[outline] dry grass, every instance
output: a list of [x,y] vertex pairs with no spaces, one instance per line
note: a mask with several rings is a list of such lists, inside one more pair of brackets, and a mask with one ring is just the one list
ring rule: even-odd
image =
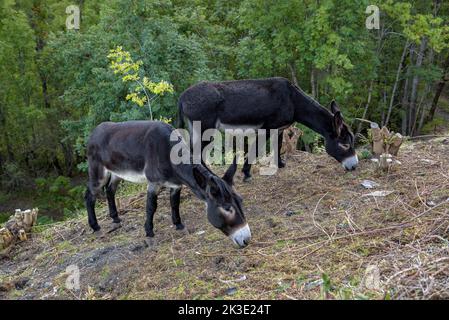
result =
[[[57,224],[34,235],[31,241],[18,246],[1,262],[0,277],[4,282],[2,295],[6,298],[159,299],[263,299],[366,299],[426,299],[449,298],[449,210],[449,140],[440,139],[407,143],[401,149],[398,159],[401,163],[386,174],[380,174],[370,160],[362,160],[358,170],[346,174],[339,164],[325,154],[317,155],[299,152],[290,159],[287,166],[274,176],[259,176],[255,167],[253,182],[243,183],[238,176],[236,188],[242,195],[253,237],[251,245],[243,250],[235,249],[229,240],[207,223],[203,205],[186,189],[182,193],[181,215],[188,229],[188,234],[176,231],[171,227],[168,194],[162,194],[155,220],[157,251],[142,247],[145,194],[134,189],[134,197],[123,196],[120,203],[123,215],[123,228],[98,238],[91,234],[84,217]],[[78,265],[81,272],[81,291],[71,291],[64,287],[65,269],[70,264]],[[373,180],[381,185],[373,190],[366,190],[359,184],[365,179]],[[386,197],[365,196],[376,189],[394,191]],[[104,212],[99,221],[106,230],[110,220]],[[18,289],[16,283],[25,279],[26,284]],[[223,172],[224,168],[214,168],[218,172]]]

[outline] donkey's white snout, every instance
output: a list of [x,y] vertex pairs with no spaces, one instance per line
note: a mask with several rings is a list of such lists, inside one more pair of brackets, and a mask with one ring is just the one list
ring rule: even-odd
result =
[[347,158],[342,161],[342,163],[343,167],[347,170],[353,170],[357,167],[358,163],[358,158],[356,154],[355,155]]
[[247,223],[244,226],[240,228],[235,231],[229,236],[233,242],[242,248],[243,247],[247,246],[251,238],[251,232],[249,227]]

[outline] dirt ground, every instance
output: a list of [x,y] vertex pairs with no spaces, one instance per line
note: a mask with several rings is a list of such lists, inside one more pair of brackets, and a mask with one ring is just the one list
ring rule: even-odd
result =
[[[236,177],[236,188],[243,197],[247,218],[254,238],[246,249],[236,249],[229,239],[207,222],[203,204],[184,187],[182,192],[181,216],[189,232],[176,231],[171,225],[168,191],[160,195],[155,221],[156,245],[152,250],[144,245],[144,186],[122,191],[120,205],[123,223],[120,229],[107,233],[111,224],[103,201],[97,208],[104,234],[100,237],[91,233],[84,213],[76,218],[46,227],[36,227],[28,241],[15,245],[10,252],[0,257],[0,299],[284,299],[449,299],[449,138],[406,142],[389,173],[378,172],[375,162],[368,159],[362,160],[357,171],[345,172],[337,162],[325,154],[311,154],[299,151],[288,159],[287,166],[274,176],[260,176],[256,166],[252,182],[243,183],[241,175]],[[65,269],[73,264],[80,270],[80,290],[68,289],[65,284],[69,274]],[[361,184],[366,178],[379,184],[374,189],[366,189]],[[382,196],[368,195],[374,191]],[[219,173],[225,168],[214,168]]]

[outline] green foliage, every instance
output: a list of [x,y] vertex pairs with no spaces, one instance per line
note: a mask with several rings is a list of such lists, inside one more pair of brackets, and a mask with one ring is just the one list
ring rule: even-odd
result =
[[40,212],[45,213],[46,211],[63,213],[66,216],[83,207],[83,201],[82,203],[84,187],[80,186],[73,187],[71,184],[70,178],[62,176],[57,176],[59,177],[39,178],[35,180],[37,192],[36,193],[36,201],[35,205],[39,208]]
[[19,167],[17,163],[12,162],[8,162],[3,165],[3,172],[1,176],[1,186],[6,190],[12,191],[17,190],[23,187],[27,182],[27,176],[23,169]]
[[358,152],[358,156],[359,160],[369,159],[373,156],[370,150],[366,149],[362,149]]
[[[168,122],[175,118],[178,95],[189,86],[200,81],[283,76],[296,83],[324,106],[333,99],[337,100],[348,123],[351,118],[363,116],[371,87],[370,100],[365,117],[380,124],[385,117],[391,100],[393,104],[388,127],[398,132],[409,113],[410,89],[407,97],[403,98],[405,80],[419,79],[416,89],[417,101],[427,113],[433,96],[435,84],[443,75],[443,63],[449,52],[449,2],[442,1],[438,11],[433,3],[407,0],[325,0],[321,1],[195,0],[120,0],[78,1],[81,7],[81,30],[65,30],[66,7],[74,2],[69,0],[7,0],[0,3],[0,186],[11,191],[28,186],[38,177],[57,176],[71,177],[86,171],[85,144],[92,129],[103,121],[121,121],[141,119],[159,119]],[[365,29],[366,7],[374,3],[380,7],[380,30]],[[313,132],[303,127],[304,134],[301,141],[310,151],[323,152],[322,140]],[[423,127],[423,134],[438,131],[446,124],[437,118]],[[424,39],[428,44],[423,54],[423,64],[416,66],[417,53]],[[391,96],[399,64],[400,70],[395,95]],[[401,65],[402,52],[406,44],[407,53]]]
[[7,222],[11,214],[7,213],[0,213],[0,225],[6,222],[6,220]]
[[54,222],[53,218],[49,217],[50,216],[40,215],[42,216],[38,216],[37,221],[37,225],[40,226],[44,226],[49,224],[54,223]]
[[436,117],[431,121],[426,124],[423,128],[422,131],[423,134],[433,134],[437,133],[442,129],[444,129],[447,125],[447,121],[445,118],[441,117]]
[[151,107],[151,102],[159,96],[162,96],[166,93],[174,93],[173,86],[164,80],[157,82],[150,81],[146,76],[142,76],[139,74],[144,61],[140,60],[134,62],[129,52],[123,50],[121,46],[116,47],[118,48],[111,49],[109,55],[107,56],[111,62],[110,67],[114,72],[114,74],[119,74],[122,78],[122,82],[130,82],[134,84],[133,88],[130,93],[127,93],[126,100],[130,100],[141,107],[146,103],[150,112],[150,120],[153,120],[152,108]]

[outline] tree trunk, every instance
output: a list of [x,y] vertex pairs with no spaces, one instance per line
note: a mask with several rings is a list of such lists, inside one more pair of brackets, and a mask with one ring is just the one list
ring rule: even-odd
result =
[[288,64],[290,71],[291,75],[291,79],[294,85],[298,87],[299,87],[298,81],[296,75],[296,68],[294,62],[290,63],[289,62],[289,66]]
[[427,84],[423,95],[419,104],[417,113],[418,115],[421,114],[419,118],[419,124],[418,122],[417,130],[414,129],[412,130],[418,134],[420,133],[424,122],[426,111],[425,104],[426,106],[427,95],[429,94],[430,90],[430,86],[431,85]]
[[381,115],[381,123],[383,127],[385,124],[385,108],[387,104],[387,87],[386,83],[384,83],[383,90],[382,106],[381,109],[382,110]]
[[311,86],[312,96],[315,100],[317,97],[316,84],[316,80],[315,69],[316,68],[312,67],[311,72],[310,80]]
[[436,91],[430,108],[429,113],[425,121],[426,122],[432,121],[434,118],[435,113],[437,109],[439,99],[447,82],[449,81],[449,53],[443,65],[443,74],[441,79],[438,83],[436,87]]
[[408,122],[409,117],[408,116],[408,107],[409,87],[409,78],[410,70],[408,67],[406,74],[406,76],[404,82],[403,96],[401,104],[403,112],[402,113],[402,134],[405,135],[407,134]]
[[401,58],[400,60],[396,74],[396,78],[394,84],[391,94],[389,106],[385,122],[385,125],[388,126],[388,125],[393,107],[396,92],[399,82],[400,75],[402,70],[404,66],[404,62],[407,54],[409,44],[408,39],[405,43]]
[[10,139],[8,131],[6,126],[7,124],[6,116],[6,112],[4,112],[2,107],[0,105],[0,122],[2,130],[4,137],[4,142],[6,146],[7,156],[8,156],[7,160],[12,163],[15,159],[11,144],[10,143]]
[[[371,101],[372,96],[373,86],[374,80],[371,80],[368,92],[367,102],[366,103],[362,117],[362,119],[366,119],[367,112]],[[362,123],[360,122],[357,128],[356,134],[359,134],[361,131]]]
[[[417,119],[416,107],[418,87],[419,83],[419,75],[414,75],[412,82],[412,87],[410,99],[410,116],[409,131],[410,135],[413,135],[413,129],[415,126]],[[427,47],[427,38],[422,38],[415,66],[416,69],[419,69],[422,65],[423,60],[425,51]]]

